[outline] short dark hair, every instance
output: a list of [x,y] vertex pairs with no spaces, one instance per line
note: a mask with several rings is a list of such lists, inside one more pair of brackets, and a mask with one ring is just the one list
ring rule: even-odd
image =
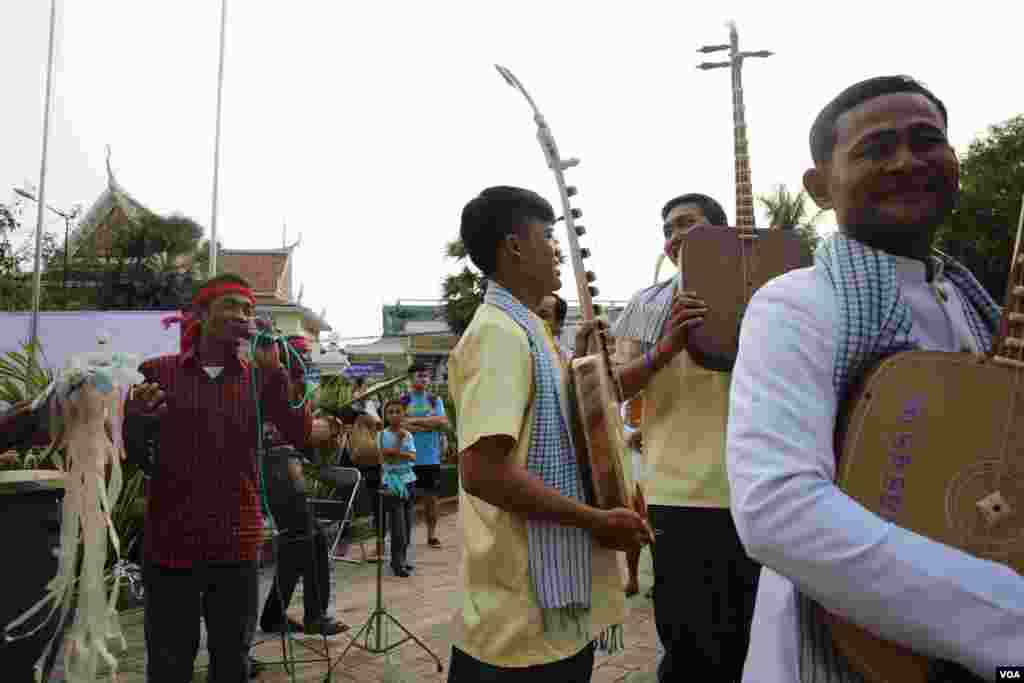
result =
[[906,75],[876,77],[859,82],[845,89],[824,107],[815,119],[810,129],[809,140],[812,159],[817,166],[831,161],[837,135],[836,125],[839,118],[846,112],[871,99],[893,93],[917,93],[923,95],[936,105],[942,117],[944,125],[948,126],[948,114],[944,103],[920,82]]
[[661,210],[662,221],[666,221],[669,213],[676,207],[683,204],[694,204],[700,207],[708,221],[713,225],[723,226],[728,224],[727,217],[723,208],[717,201],[706,195],[698,193],[688,193],[676,197],[668,201]]
[[555,311],[554,309],[555,321],[560,325],[564,323],[567,316],[568,308],[567,302],[555,293],[551,293],[555,301]]
[[406,402],[405,402],[400,398],[397,397],[386,400],[381,409],[381,415],[383,418],[386,414],[388,408],[392,405],[400,405],[404,413],[407,408]]
[[358,416],[362,413],[351,406],[342,407],[336,416],[341,420],[343,424],[348,425],[354,424]]
[[487,188],[465,205],[461,214],[460,237],[473,264],[486,276],[492,275],[496,269],[498,245],[506,236],[515,232],[531,221],[554,223],[555,219],[553,208],[549,202],[536,193],[526,189],[509,186],[496,186]]
[[362,376],[357,376],[354,381],[354,385],[357,389],[363,387],[366,383],[366,378]]
[[412,375],[418,372],[430,371],[430,368],[426,364],[419,362],[415,362],[409,366],[407,373],[408,375]]

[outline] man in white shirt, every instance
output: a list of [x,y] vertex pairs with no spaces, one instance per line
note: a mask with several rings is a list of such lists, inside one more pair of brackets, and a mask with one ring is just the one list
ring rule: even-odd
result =
[[[820,207],[835,210],[839,231],[819,249],[814,267],[796,270],[770,282],[755,294],[745,314],[730,396],[727,453],[732,512],[741,538],[750,555],[763,565],[744,680],[757,683],[864,680],[835,649],[815,604],[890,641],[941,662],[947,673],[932,680],[962,680],[969,672],[994,681],[997,666],[1024,664],[1024,579],[1006,566],[974,557],[891,524],[853,501],[834,484],[836,456],[833,441],[839,404],[879,359],[901,348],[985,352],[995,331],[998,309],[965,268],[930,251],[935,231],[951,210],[958,190],[959,166],[947,136],[947,112],[941,101],[915,80],[900,76],[873,78],[846,89],[820,113],[809,134],[814,167],[804,174],[804,186]],[[892,304],[882,316],[882,301]]]

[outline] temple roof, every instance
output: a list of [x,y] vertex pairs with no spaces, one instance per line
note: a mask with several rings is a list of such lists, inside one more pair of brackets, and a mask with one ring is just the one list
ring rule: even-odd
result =
[[277,249],[221,249],[218,253],[218,271],[223,272],[231,272],[246,278],[253,287],[258,303],[279,304],[292,304],[293,298],[292,254],[297,243],[288,247]]
[[114,233],[125,224],[136,219],[140,216],[154,213],[133,197],[117,182],[110,165],[110,154],[108,148],[107,159],[107,172],[108,178],[107,187],[93,203],[78,223],[69,239],[69,255],[74,256],[79,249],[91,243],[95,245],[97,255],[106,257],[113,242]]

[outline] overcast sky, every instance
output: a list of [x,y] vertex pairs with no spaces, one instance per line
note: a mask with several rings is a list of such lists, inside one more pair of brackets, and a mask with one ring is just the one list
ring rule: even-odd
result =
[[[700,71],[700,45],[727,42],[726,19],[738,21],[742,50],[775,50],[775,57],[747,61],[744,80],[755,195],[783,182],[796,189],[809,160],[807,133],[813,117],[830,98],[857,80],[881,74],[908,73],[929,84],[950,109],[950,137],[959,151],[987,127],[1024,111],[1021,4],[1016,2],[680,2],[355,2],[229,0],[226,44],[219,235],[227,248],[280,247],[285,221],[290,241],[303,234],[296,258],[296,287],[305,284],[304,305],[328,309],[328,320],[343,337],[380,334],[380,305],[401,298],[437,298],[442,276],[457,266],[443,257],[443,244],[457,235],[461,206],[486,185],[513,184],[536,189],[557,204],[553,177],[544,164],[527,103],[492,69],[495,62],[508,66],[534,95],[565,156],[580,156],[583,164],[572,171],[602,297],[626,298],[650,282],[661,242],[659,208],[681,191],[702,191],[718,198],[734,219],[732,124],[728,70]],[[59,209],[94,201],[106,184],[105,145],[111,145],[114,175],[138,200],[157,212],[182,212],[210,228],[219,6],[217,0],[62,0],[47,199]],[[3,128],[0,137],[0,202],[27,178],[38,183],[48,7],[46,0],[3,0],[0,5]],[[48,228],[63,235],[62,222],[48,220]],[[575,300],[569,276],[561,294]]]

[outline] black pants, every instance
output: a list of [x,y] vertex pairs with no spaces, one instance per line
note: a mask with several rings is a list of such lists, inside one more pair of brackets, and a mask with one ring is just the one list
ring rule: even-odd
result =
[[658,668],[658,679],[663,683],[687,679],[696,671],[714,672],[714,680],[725,682],[740,681],[747,652],[760,567],[748,557],[741,543],[728,509],[657,506],[651,505],[649,511],[652,527],[661,531],[653,559],[655,579],[654,600],[656,627],[665,652]]
[[300,576],[303,581],[304,622],[309,623],[320,619],[327,611],[330,593],[330,572],[327,537],[317,524],[312,534],[282,534],[279,539],[275,579],[265,603],[260,620],[260,627],[270,631],[285,620],[285,614]]
[[411,536],[414,520],[414,504],[415,496],[412,485],[409,489],[410,493],[408,498],[404,499],[393,495],[384,495],[383,499],[386,523],[390,525],[391,539],[391,546],[390,551],[392,568],[396,570],[404,569],[407,564],[407,551]]
[[453,647],[449,670],[448,683],[587,683],[591,680],[594,663],[594,644],[589,644],[578,653],[566,659],[547,664],[516,668],[498,667],[481,662],[457,648]]
[[192,681],[194,664],[200,641],[200,616],[206,623],[210,665],[207,680],[211,683],[243,683],[248,680],[249,670],[248,652],[255,624],[258,601],[258,570],[255,562],[228,564],[195,565],[192,569],[171,569],[155,565],[146,565],[143,574],[145,593],[144,625],[147,654],[147,683],[188,683]]

